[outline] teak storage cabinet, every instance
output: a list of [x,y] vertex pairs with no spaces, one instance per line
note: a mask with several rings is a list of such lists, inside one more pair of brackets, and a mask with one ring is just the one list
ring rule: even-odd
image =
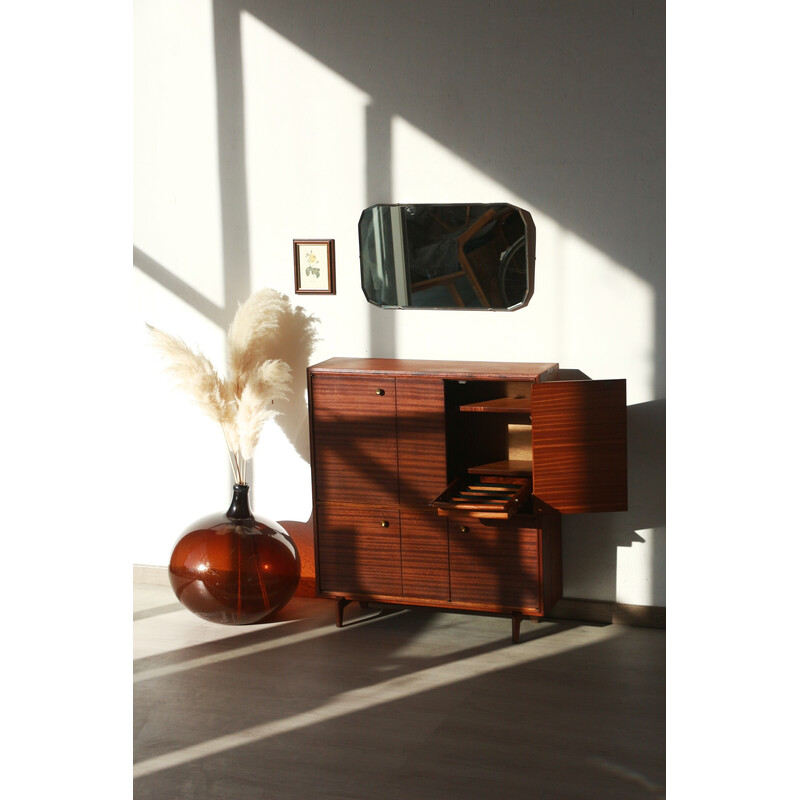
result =
[[560,514],[627,509],[626,412],[625,381],[561,380],[558,363],[517,364],[334,358],[308,369],[317,590],[320,596],[337,599],[337,625],[341,625],[344,606],[351,601],[396,603],[512,615],[512,638],[517,642],[522,617],[543,617],[562,596]]

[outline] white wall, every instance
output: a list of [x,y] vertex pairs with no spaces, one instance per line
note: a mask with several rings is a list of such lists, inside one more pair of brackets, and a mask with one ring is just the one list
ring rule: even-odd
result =
[[[134,0],[134,217],[135,393],[141,417],[133,455],[139,482],[131,523],[139,532],[132,546],[134,563],[166,564],[175,538],[187,523],[228,503],[231,482],[221,435],[165,378],[144,334],[145,320],[185,339],[222,364],[225,331],[239,302],[263,286],[279,289],[320,320],[315,362],[336,355],[556,362],[599,377],[627,378],[630,438],[630,512],[567,519],[563,528],[566,596],[665,606],[664,415],[664,8],[648,0],[593,2],[391,2]],[[356,227],[361,209],[375,202],[458,202],[508,201],[529,209],[537,226],[536,292],[529,306],[515,313],[383,311],[369,307],[360,291]],[[311,505],[304,398],[296,393],[293,424],[269,427],[255,456],[255,512],[279,520],[308,521]],[[292,242],[293,238],[333,238],[336,247],[337,295],[294,296]]]

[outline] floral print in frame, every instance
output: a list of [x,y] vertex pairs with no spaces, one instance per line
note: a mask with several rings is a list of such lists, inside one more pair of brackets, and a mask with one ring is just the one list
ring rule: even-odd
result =
[[300,294],[335,294],[334,240],[322,239],[294,240],[295,293]]

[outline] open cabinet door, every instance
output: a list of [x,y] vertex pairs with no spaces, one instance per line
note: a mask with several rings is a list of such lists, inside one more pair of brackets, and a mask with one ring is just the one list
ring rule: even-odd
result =
[[561,513],[627,511],[627,443],[626,380],[580,380],[576,381],[548,381],[531,385],[531,402],[533,495]]

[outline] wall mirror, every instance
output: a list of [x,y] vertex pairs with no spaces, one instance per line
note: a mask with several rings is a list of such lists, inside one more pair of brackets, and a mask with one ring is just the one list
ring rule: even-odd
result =
[[417,204],[376,205],[364,210],[359,221],[361,276],[363,293],[370,303],[385,308],[414,308],[515,310],[528,304],[534,289],[535,227],[529,212],[511,205],[501,204]]

